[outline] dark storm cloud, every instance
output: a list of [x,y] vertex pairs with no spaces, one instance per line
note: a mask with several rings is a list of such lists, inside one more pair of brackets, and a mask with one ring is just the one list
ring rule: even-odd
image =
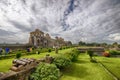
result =
[[33,30],[32,28],[27,27],[27,25],[20,23],[16,21],[11,21],[9,20],[10,23],[17,28],[24,32],[29,32]]

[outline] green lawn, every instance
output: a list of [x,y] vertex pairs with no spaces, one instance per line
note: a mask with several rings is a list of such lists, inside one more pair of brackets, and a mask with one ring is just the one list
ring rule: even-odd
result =
[[[78,60],[79,61],[74,62],[73,64],[66,69],[62,71],[63,75],[60,79],[61,80],[70,80],[68,79],[73,80],[114,80],[112,76],[111,76],[97,63],[91,63],[89,60],[89,56],[85,54],[80,54]],[[120,79],[120,75],[119,77],[120,71],[120,58],[112,58],[100,57],[96,57],[97,61],[98,61],[104,64],[107,69],[108,69],[115,75]],[[12,59],[8,59],[0,60],[0,72],[7,72],[12,65],[12,60],[16,59],[14,58],[10,58]],[[45,57],[45,56],[48,52],[45,53],[37,54],[22,56],[22,58],[33,58],[38,59],[44,57]],[[69,49],[59,50],[59,53],[64,53],[69,51],[73,48]],[[49,54],[52,56],[56,56],[55,52],[53,51]]]
[[[5,72],[9,71],[9,69],[12,65],[12,61],[16,58],[9,58],[11,59],[6,59],[0,60],[0,72]],[[48,52],[44,53],[40,53],[39,55],[37,54],[30,55],[22,56],[22,58],[33,58],[38,59],[44,57],[45,57],[46,54],[48,54]],[[70,51],[72,48],[69,49],[59,50],[59,53],[64,53]],[[54,51],[53,50],[50,54],[51,56],[55,56],[56,55]]]
[[91,63],[89,60],[89,56],[85,54],[81,54],[80,56],[79,54],[79,57],[78,61],[77,61],[74,63],[68,68],[63,71],[63,75],[61,79],[59,80],[114,80],[110,75],[106,73],[102,67],[101,66],[100,67],[98,63]]
[[112,71],[112,75],[113,74],[118,78],[120,79],[120,58],[113,58],[109,57],[111,58],[101,57],[97,57],[97,60],[101,62],[111,73]]

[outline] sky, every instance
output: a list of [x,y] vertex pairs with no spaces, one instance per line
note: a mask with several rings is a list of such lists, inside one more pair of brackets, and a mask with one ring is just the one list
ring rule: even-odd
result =
[[0,0],[0,43],[17,43],[15,42],[23,43],[27,43],[29,39],[29,34],[30,32],[36,30],[34,29],[39,29],[46,33],[48,33],[53,37],[57,36],[62,37],[66,40],[70,40],[74,43],[76,43],[80,41],[89,42],[104,42],[111,43],[116,42],[120,43],[120,0]]

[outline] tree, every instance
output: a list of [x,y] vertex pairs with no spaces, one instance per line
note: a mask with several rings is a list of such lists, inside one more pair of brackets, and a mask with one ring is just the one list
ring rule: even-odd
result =
[[85,42],[81,41],[79,43],[80,46],[85,46],[87,44]]
[[112,45],[113,47],[118,48],[118,43],[116,42],[115,41]]
[[101,43],[102,48],[103,47],[105,47],[109,44],[105,43]]

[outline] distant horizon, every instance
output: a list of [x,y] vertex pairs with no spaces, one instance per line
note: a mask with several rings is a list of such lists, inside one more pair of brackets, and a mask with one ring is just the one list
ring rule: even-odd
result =
[[[30,42],[28,42],[24,43],[26,42],[22,43],[18,42],[17,43],[13,42],[9,43],[3,42],[4,43],[0,43],[1,44],[28,44]],[[113,44],[114,42],[113,43],[101,42],[84,42],[86,43],[94,43],[103,44],[101,43]],[[79,44],[79,42],[77,43],[71,43],[74,44]],[[119,42],[116,43],[120,44]],[[81,41],[83,42],[85,41]]]

